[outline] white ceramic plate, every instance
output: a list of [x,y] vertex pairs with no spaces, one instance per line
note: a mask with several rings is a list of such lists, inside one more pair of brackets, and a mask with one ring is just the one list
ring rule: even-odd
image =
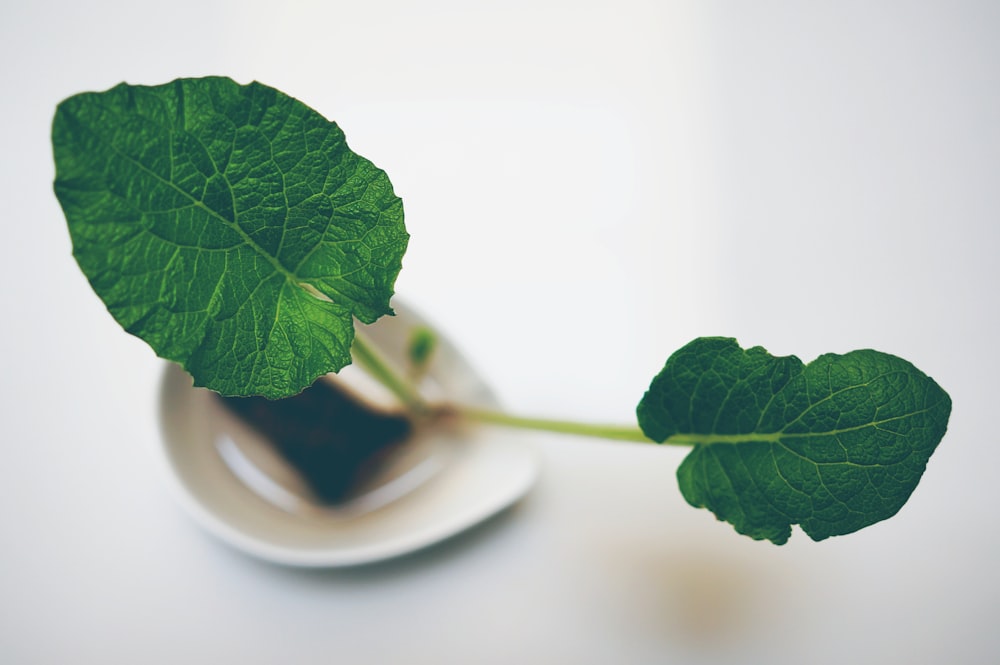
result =
[[[519,433],[485,427],[469,429],[463,433],[433,431],[424,443],[434,449],[435,470],[383,506],[362,510],[345,509],[290,511],[267,499],[238,476],[220,452],[219,440],[221,409],[211,392],[192,387],[190,376],[171,363],[164,374],[161,396],[161,415],[165,456],[183,505],[203,527],[229,544],[258,557],[285,565],[316,567],[343,567],[378,561],[408,553],[444,539],[474,525],[514,503],[528,491],[538,476],[539,460],[534,447]],[[446,340],[440,340],[428,373],[428,388],[462,403],[495,406],[495,401],[485,385]],[[362,329],[390,362],[400,363],[405,356],[405,341],[413,327],[424,323],[415,313],[394,303],[397,314]]]

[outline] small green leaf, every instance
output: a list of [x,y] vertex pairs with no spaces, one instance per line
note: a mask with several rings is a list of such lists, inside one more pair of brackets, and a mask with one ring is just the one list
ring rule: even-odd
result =
[[180,79],[158,87],[120,85],[105,92],[78,94],[59,104],[51,131],[56,165],[55,191],[66,215],[76,260],[116,320],[129,332],[142,338],[162,357],[179,362],[193,375],[195,382],[228,395],[286,396],[297,392],[322,375],[350,363],[354,316],[368,324],[391,311],[389,301],[407,243],[402,206],[384,172],[349,149],[340,128],[297,100],[256,82],[242,87],[229,78]]
[[430,328],[421,326],[414,329],[411,333],[408,348],[408,354],[411,366],[412,373],[417,376],[421,376],[426,369],[432,357],[437,345],[437,337],[434,331]]
[[903,359],[872,350],[823,355],[807,365],[794,356],[776,358],[759,346],[744,351],[734,339],[699,338],[673,354],[637,407],[643,433],[656,442],[694,445],[676,473],[682,494],[693,507],[706,507],[742,534],[782,544],[789,538],[792,524],[798,524],[814,540],[850,533],[896,514],[916,487],[932,452],[945,433],[951,407],[949,396],[930,378]]

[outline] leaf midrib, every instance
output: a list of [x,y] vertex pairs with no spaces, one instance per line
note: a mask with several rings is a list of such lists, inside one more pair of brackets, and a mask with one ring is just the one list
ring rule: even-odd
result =
[[[248,246],[270,263],[274,269],[292,283],[299,281],[296,275],[286,268],[276,257],[272,255],[257,243],[235,222],[231,222],[216,211],[209,207],[203,202],[182,189],[171,180],[165,178],[143,164],[138,160],[117,148],[110,140],[108,144],[112,151],[137,167],[157,180],[191,201],[193,205],[203,210],[227,227],[235,232],[244,242]],[[216,168],[216,172],[223,179],[232,197],[232,186],[225,174]],[[233,216],[237,216],[236,202],[234,198]],[[172,131],[167,132],[172,135]]]
[[937,408],[938,403],[929,407],[886,419],[864,423],[856,426],[838,429],[816,432],[806,432],[786,433],[784,429],[773,432],[751,432],[743,434],[691,433],[677,433],[666,438],[663,443],[669,444],[698,446],[696,445],[727,444],[731,445],[756,442],[771,443],[779,443],[783,440],[808,438],[826,436],[837,436],[851,432],[873,427],[878,427],[884,424],[923,414]]

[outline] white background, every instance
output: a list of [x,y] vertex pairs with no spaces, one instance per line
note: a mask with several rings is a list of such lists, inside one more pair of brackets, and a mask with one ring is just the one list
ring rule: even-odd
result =
[[[38,0],[0,8],[0,192],[4,206],[0,250],[0,661],[7,663],[725,663],[995,663],[1000,599],[997,467],[997,267],[1000,155],[1000,5],[994,2],[556,2],[292,2],[216,1],[64,3]],[[57,101],[78,91],[220,73],[278,87],[341,123],[353,148],[386,169],[405,203],[412,240],[396,290],[453,336],[514,411],[626,423],[649,380],[672,350],[698,335],[722,334],[808,360],[820,353],[870,346],[906,357],[939,381],[955,401],[950,429],[911,500],[896,518],[859,533],[816,544],[797,531],[785,547],[750,541],[683,502],[673,476],[684,451],[538,435],[545,466],[539,486],[519,507],[445,544],[395,562],[340,572],[297,571],[260,563],[217,543],[190,522],[164,490],[155,407],[161,362],[111,320],[72,260],[68,236],[53,194],[49,124]]]

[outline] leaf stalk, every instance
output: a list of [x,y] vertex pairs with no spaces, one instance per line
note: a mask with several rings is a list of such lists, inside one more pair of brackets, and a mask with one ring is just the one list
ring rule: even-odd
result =
[[461,406],[455,408],[456,415],[470,421],[499,425],[515,428],[591,437],[612,440],[646,443],[654,443],[637,427],[592,424],[550,419],[523,417],[510,414],[504,412],[474,407]]
[[414,415],[419,417],[428,414],[428,405],[414,385],[394,370],[391,365],[373,345],[369,342],[361,331],[356,330],[351,352],[356,362],[400,400],[405,407]]

